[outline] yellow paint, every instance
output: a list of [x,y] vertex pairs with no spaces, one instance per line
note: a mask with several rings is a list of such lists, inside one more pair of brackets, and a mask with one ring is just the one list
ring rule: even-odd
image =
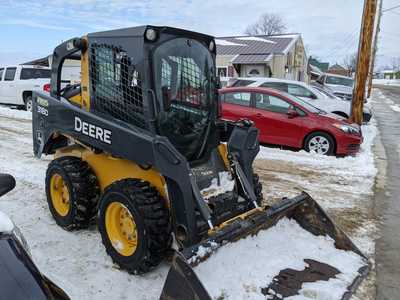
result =
[[165,181],[162,175],[158,171],[153,168],[146,170],[142,169],[140,166],[133,162],[125,159],[113,157],[112,155],[104,153],[96,154],[93,152],[78,145],[74,145],[57,150],[55,157],[70,156],[78,157],[87,162],[90,166],[96,175],[102,192],[108,186],[114,182],[122,179],[129,178],[141,179],[147,181],[156,188],[164,199],[169,199],[165,187]]
[[229,169],[230,165],[229,163],[228,156],[227,158],[228,152],[227,145],[225,144],[221,144],[218,146],[218,150],[222,158],[227,169]]
[[261,212],[265,210],[265,208],[259,207],[258,207],[236,216],[231,219],[228,220],[213,228],[208,230],[208,235],[212,235],[213,234],[219,230],[230,224],[239,219],[244,220],[256,213]]
[[82,99],[81,94],[79,94],[74,96],[70,98],[69,97],[69,101],[70,101],[79,105],[80,106],[82,106]]
[[110,241],[116,251],[120,254],[124,256],[130,256],[134,254],[137,248],[138,240],[138,234],[136,224],[132,215],[126,206],[121,203],[116,199],[116,201],[109,204],[106,210],[105,217],[105,225],[107,234]]
[[[81,106],[82,108],[87,110],[88,112],[90,109],[90,102],[89,81],[90,83],[89,76],[89,53],[88,46],[86,50],[82,52],[81,59],[81,104],[82,102]],[[86,44],[88,44],[88,40],[86,36],[81,38],[86,41]]]
[[60,216],[64,217],[69,213],[70,207],[70,196],[69,191],[67,185],[61,175],[54,173],[50,180],[50,195],[53,206],[56,211]]

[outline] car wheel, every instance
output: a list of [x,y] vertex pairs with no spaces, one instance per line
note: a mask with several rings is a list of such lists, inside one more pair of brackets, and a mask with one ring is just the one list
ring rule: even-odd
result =
[[324,155],[333,155],[334,151],[335,145],[333,138],[328,134],[323,132],[314,132],[307,137],[304,144],[304,149],[309,152]]
[[25,99],[25,110],[31,112],[33,107],[33,99],[31,95],[29,97],[28,95]]

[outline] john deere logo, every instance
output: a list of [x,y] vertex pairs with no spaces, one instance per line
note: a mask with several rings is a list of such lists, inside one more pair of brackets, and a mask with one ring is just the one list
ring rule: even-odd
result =
[[75,117],[74,128],[75,131],[81,133],[90,137],[101,141],[108,144],[111,144],[111,134],[112,134],[110,130],[102,128],[93,124],[91,124],[82,120],[78,117]]

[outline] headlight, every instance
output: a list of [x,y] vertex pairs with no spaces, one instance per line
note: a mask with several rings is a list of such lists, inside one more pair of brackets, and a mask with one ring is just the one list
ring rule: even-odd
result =
[[27,252],[30,257],[31,255],[31,254],[29,246],[25,238],[22,233],[18,227],[14,225],[14,229],[13,229],[12,233],[19,241],[23,247],[26,252]]
[[157,34],[156,30],[155,30],[151,28],[150,28],[146,30],[145,35],[146,39],[152,42],[156,40],[157,38]]
[[350,134],[354,134],[359,135],[360,133],[360,132],[359,128],[349,125],[342,124],[338,123],[334,123],[333,126],[337,128],[346,133]]

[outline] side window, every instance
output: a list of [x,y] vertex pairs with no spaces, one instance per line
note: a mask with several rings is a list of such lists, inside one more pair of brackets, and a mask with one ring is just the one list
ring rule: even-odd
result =
[[288,93],[294,96],[311,98],[315,98],[315,95],[310,91],[303,87],[298,85],[288,84]]
[[3,74],[4,72],[4,68],[0,68],[0,81],[2,81]]
[[13,81],[15,76],[16,70],[16,68],[14,67],[12,68],[7,68],[5,74],[4,80],[7,81]]
[[256,94],[256,107],[265,110],[278,113],[282,113],[286,114],[288,110],[292,105],[289,103],[277,97],[269,95],[263,94]]
[[224,102],[238,105],[250,107],[251,93],[245,92],[237,92],[235,93],[226,93],[224,97]]
[[260,85],[262,87],[270,88],[286,92],[288,91],[288,87],[286,83],[274,82],[266,82]]
[[250,80],[239,80],[235,81],[232,85],[232,87],[238,87],[247,86],[255,82],[256,81]]

